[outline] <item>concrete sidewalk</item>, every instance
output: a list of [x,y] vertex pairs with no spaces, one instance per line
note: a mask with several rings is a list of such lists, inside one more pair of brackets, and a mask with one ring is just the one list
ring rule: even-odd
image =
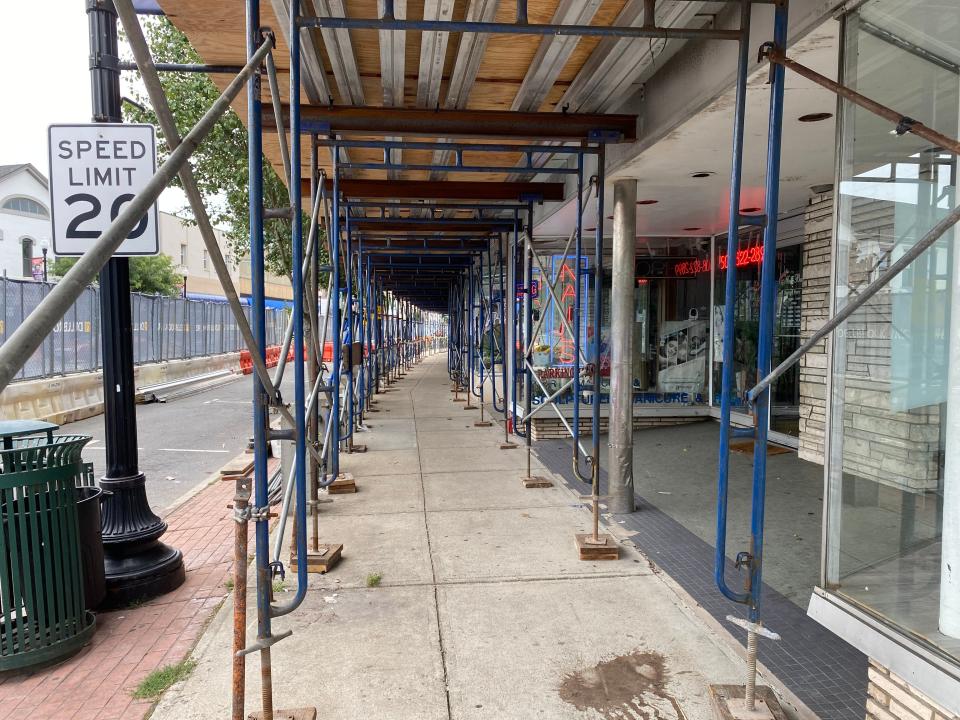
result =
[[[577,559],[573,533],[589,531],[590,514],[558,478],[553,489],[524,489],[520,481],[526,461],[524,448],[501,451],[502,428],[474,428],[478,413],[453,402],[443,356],[434,356],[379,398],[379,413],[369,415],[370,432],[357,439],[369,445],[369,453],[343,456],[343,469],[354,474],[360,491],[321,506],[321,542],[344,542],[344,561],[327,576],[311,576],[309,595],[300,610],[275,622],[275,629],[295,632],[273,649],[275,708],[317,706],[319,718],[418,720],[457,718],[679,718],[699,720],[711,717],[706,685],[742,681],[743,665],[729,645],[712,630],[650,561],[625,544],[619,561],[584,562]],[[198,665],[189,679],[167,692],[152,717],[161,720],[204,719],[229,716],[231,607],[222,607],[194,652]],[[259,661],[253,656],[247,662],[247,711],[259,709]],[[369,574],[382,574],[379,587],[366,587]],[[535,458],[534,474],[551,475]],[[251,609],[251,638],[256,623]]]

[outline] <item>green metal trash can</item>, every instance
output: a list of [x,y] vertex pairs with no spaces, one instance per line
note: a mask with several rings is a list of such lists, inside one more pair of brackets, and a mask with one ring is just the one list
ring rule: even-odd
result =
[[16,440],[12,448],[0,451],[0,609],[0,672],[52,662],[79,650],[95,630],[95,616],[85,608],[77,516],[77,481],[82,468],[81,451],[90,438],[86,436],[67,435],[52,438],[28,438]]
[[81,569],[86,605],[87,609],[93,610],[99,607],[104,600],[106,595],[104,552],[101,527],[101,504],[104,494],[95,481],[92,463],[83,463],[77,487],[78,491],[77,509],[78,521],[78,534],[81,557]]

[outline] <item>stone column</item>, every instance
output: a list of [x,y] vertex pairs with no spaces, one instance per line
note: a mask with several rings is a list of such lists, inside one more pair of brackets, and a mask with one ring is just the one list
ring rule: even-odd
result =
[[633,443],[633,396],[632,379],[636,214],[637,180],[615,180],[614,187],[610,348],[610,381],[608,480],[608,508],[615,513],[629,513],[634,511],[634,489],[632,469]]

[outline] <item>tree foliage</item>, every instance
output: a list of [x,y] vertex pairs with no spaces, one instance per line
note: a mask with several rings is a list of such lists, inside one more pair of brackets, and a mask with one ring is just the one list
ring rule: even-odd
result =
[[[248,167],[247,131],[233,110],[227,110],[191,158],[194,175],[214,225],[226,231],[230,247],[237,258],[249,256]],[[161,81],[181,136],[185,135],[199,120],[222,92],[205,73],[161,73]],[[198,63],[203,62],[185,36],[165,18],[155,18],[145,23],[144,31],[155,62]],[[270,272],[288,278],[291,274],[291,223],[287,220],[271,220],[265,223],[265,265]],[[269,163],[264,161],[264,199],[266,207],[285,207],[290,204],[286,188]],[[131,93],[143,109],[125,103],[125,121],[157,124],[156,116],[144,91],[135,87]],[[168,154],[165,141],[158,126],[158,160],[163,161]]]
[[[132,257],[129,262],[130,284],[131,290],[147,294],[158,294],[173,297],[181,294],[183,278],[177,272],[175,265],[169,256],[161,254],[156,256],[146,256]],[[61,257],[55,260],[52,266],[51,272],[54,276],[63,277],[66,273],[76,262],[77,258]]]

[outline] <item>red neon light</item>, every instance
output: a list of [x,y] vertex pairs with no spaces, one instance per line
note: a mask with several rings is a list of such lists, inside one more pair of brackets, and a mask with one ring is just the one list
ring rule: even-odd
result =
[[709,272],[710,268],[710,260],[706,257],[705,259],[687,260],[676,263],[674,267],[674,273],[678,276],[684,277],[696,275],[705,272]]
[[[738,249],[736,255],[736,267],[742,267],[750,265],[758,265],[762,264],[764,252],[763,245],[752,245],[746,248]],[[720,270],[726,270],[728,266],[727,254],[720,254]]]
[[[709,259],[698,259],[679,262],[674,266],[674,275],[681,277],[687,277],[711,271],[711,264]],[[736,255],[736,268],[752,265],[762,265],[764,250],[762,245],[757,244],[738,249]],[[719,270],[726,270],[728,266],[728,255],[724,253],[719,255]]]
[[574,341],[565,333],[565,327],[562,323],[560,327],[555,333],[559,338],[557,345],[557,350],[558,360],[562,363],[572,363],[574,359],[573,350],[574,352]]

